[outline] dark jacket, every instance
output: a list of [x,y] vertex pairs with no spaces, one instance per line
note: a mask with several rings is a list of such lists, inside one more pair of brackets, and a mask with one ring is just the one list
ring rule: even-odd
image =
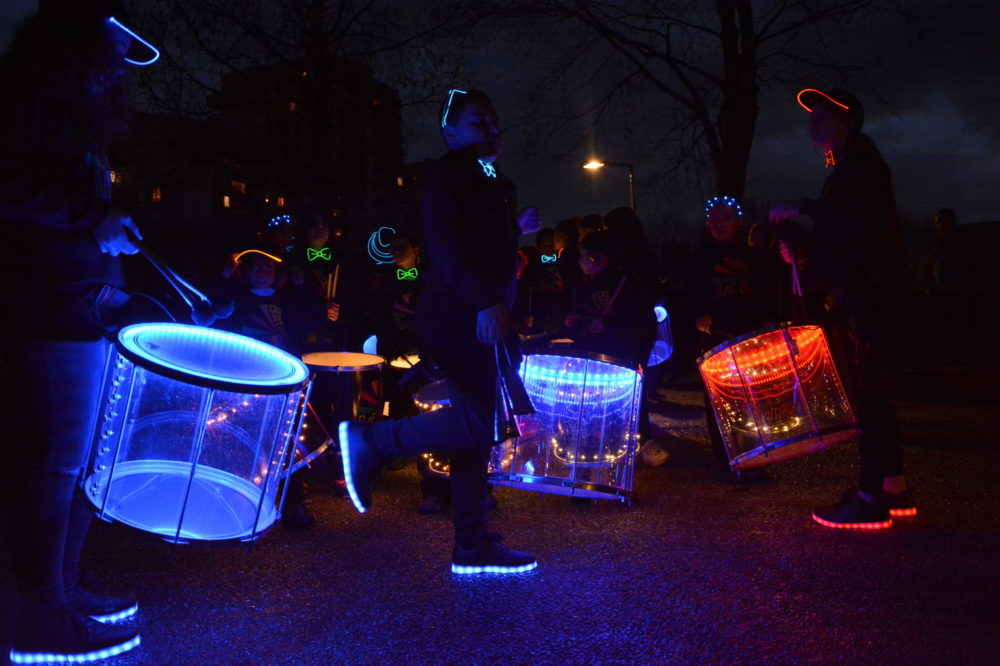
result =
[[853,136],[846,146],[835,155],[836,163],[826,181],[820,198],[802,200],[799,211],[814,221],[807,248],[808,260],[807,271],[811,282],[826,288],[845,288],[849,291],[863,289],[884,274],[891,273],[901,253],[901,238],[890,169],[871,139],[860,133]]
[[64,328],[52,334],[59,339],[95,337],[92,329],[95,302],[103,284],[122,288],[124,281],[119,259],[101,252],[92,232],[109,213],[111,202],[110,174],[104,149],[92,139],[87,123],[71,108],[56,99],[28,99],[8,105],[0,114],[0,219],[4,236],[0,257],[7,275],[0,286],[4,307],[12,309],[22,322],[22,329],[47,337],[53,328]]

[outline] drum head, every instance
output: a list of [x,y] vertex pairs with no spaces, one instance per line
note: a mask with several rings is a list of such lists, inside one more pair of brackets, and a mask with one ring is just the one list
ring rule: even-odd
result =
[[414,401],[421,409],[429,409],[434,406],[450,406],[450,398],[445,380],[437,380],[421,388],[414,393]]
[[305,354],[302,359],[312,370],[319,372],[348,372],[378,369],[384,365],[385,361],[381,356],[358,352],[351,352],[337,351],[335,352],[317,352]]
[[305,365],[295,357],[275,347],[254,339],[230,332],[184,324],[164,323],[143,323],[125,327],[118,333],[117,348],[120,354],[137,365],[161,375],[193,385],[234,392],[268,394],[288,393],[301,387],[308,381],[309,372]]

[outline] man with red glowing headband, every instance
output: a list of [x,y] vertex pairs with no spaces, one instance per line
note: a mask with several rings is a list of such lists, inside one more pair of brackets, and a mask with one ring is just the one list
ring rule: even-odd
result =
[[834,357],[858,418],[861,434],[859,444],[861,463],[859,489],[845,492],[839,504],[813,511],[813,518],[823,526],[871,529],[890,527],[893,516],[915,516],[916,509],[905,483],[898,426],[873,341],[881,336],[881,323],[891,298],[889,287],[898,250],[898,222],[890,170],[872,140],[861,132],[865,113],[858,99],[847,91],[806,89],[798,93],[798,102],[808,113],[811,142],[824,153],[825,164],[831,171],[818,198],[776,204],[770,211],[770,222],[781,226],[797,215],[810,216],[814,226],[806,241],[797,244],[783,239],[780,246],[784,260],[798,263],[804,275],[808,310],[826,328]]
[[110,173],[106,153],[111,139],[122,131],[126,114],[124,75],[128,64],[150,64],[159,54],[133,32],[120,3],[101,0],[40,0],[38,14],[23,22],[0,64],[0,146],[0,221],[5,237],[0,260],[8,276],[0,285],[0,305],[8,318],[2,332],[7,375],[3,407],[4,486],[9,492],[10,559],[17,587],[16,625],[10,657],[13,663],[83,662],[115,656],[140,644],[135,627],[104,624],[133,615],[139,607],[131,596],[101,596],[80,588],[77,578],[81,550],[93,511],[79,484],[99,405],[99,393],[108,347],[104,334],[115,325],[106,317],[107,305],[123,298],[123,277],[118,255],[138,252],[127,232],[140,236],[131,218],[112,206]]

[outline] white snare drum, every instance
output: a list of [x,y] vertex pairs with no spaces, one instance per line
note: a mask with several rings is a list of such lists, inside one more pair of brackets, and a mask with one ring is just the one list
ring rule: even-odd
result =
[[[450,406],[450,399],[445,380],[437,380],[427,385],[422,387],[415,392],[413,397],[414,403],[421,412],[429,412]],[[425,453],[421,455],[427,463],[428,470],[435,475],[447,478],[450,473],[450,464],[446,461],[435,458],[433,454]]]
[[638,442],[637,432],[643,375],[634,367],[613,357],[585,352],[568,352],[563,354],[540,354],[525,356],[520,373],[535,410],[534,414],[517,418],[522,437],[516,440],[508,440],[494,449],[490,465],[490,482],[496,485],[581,497],[627,501],[631,499]]
[[255,540],[277,520],[284,495],[284,472],[299,431],[308,391],[308,369],[296,358],[265,343],[232,333],[189,325],[156,323],[128,326],[119,332],[116,358],[108,365],[105,406],[95,432],[84,489],[102,519],[119,521],[176,543],[197,540]]
[[759,467],[800,456],[851,438],[858,434],[857,422],[837,373],[823,329],[817,326],[790,326],[758,330],[720,345],[701,357],[698,362],[729,458],[731,468],[735,470]]

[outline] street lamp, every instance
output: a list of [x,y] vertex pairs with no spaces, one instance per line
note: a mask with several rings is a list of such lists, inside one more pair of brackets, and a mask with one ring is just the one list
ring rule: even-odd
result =
[[604,162],[595,158],[583,164],[583,169],[594,170],[600,169],[606,166],[617,167],[621,167],[627,169],[627,174],[628,196],[629,206],[634,212],[636,208],[635,201],[634,168],[632,163]]

